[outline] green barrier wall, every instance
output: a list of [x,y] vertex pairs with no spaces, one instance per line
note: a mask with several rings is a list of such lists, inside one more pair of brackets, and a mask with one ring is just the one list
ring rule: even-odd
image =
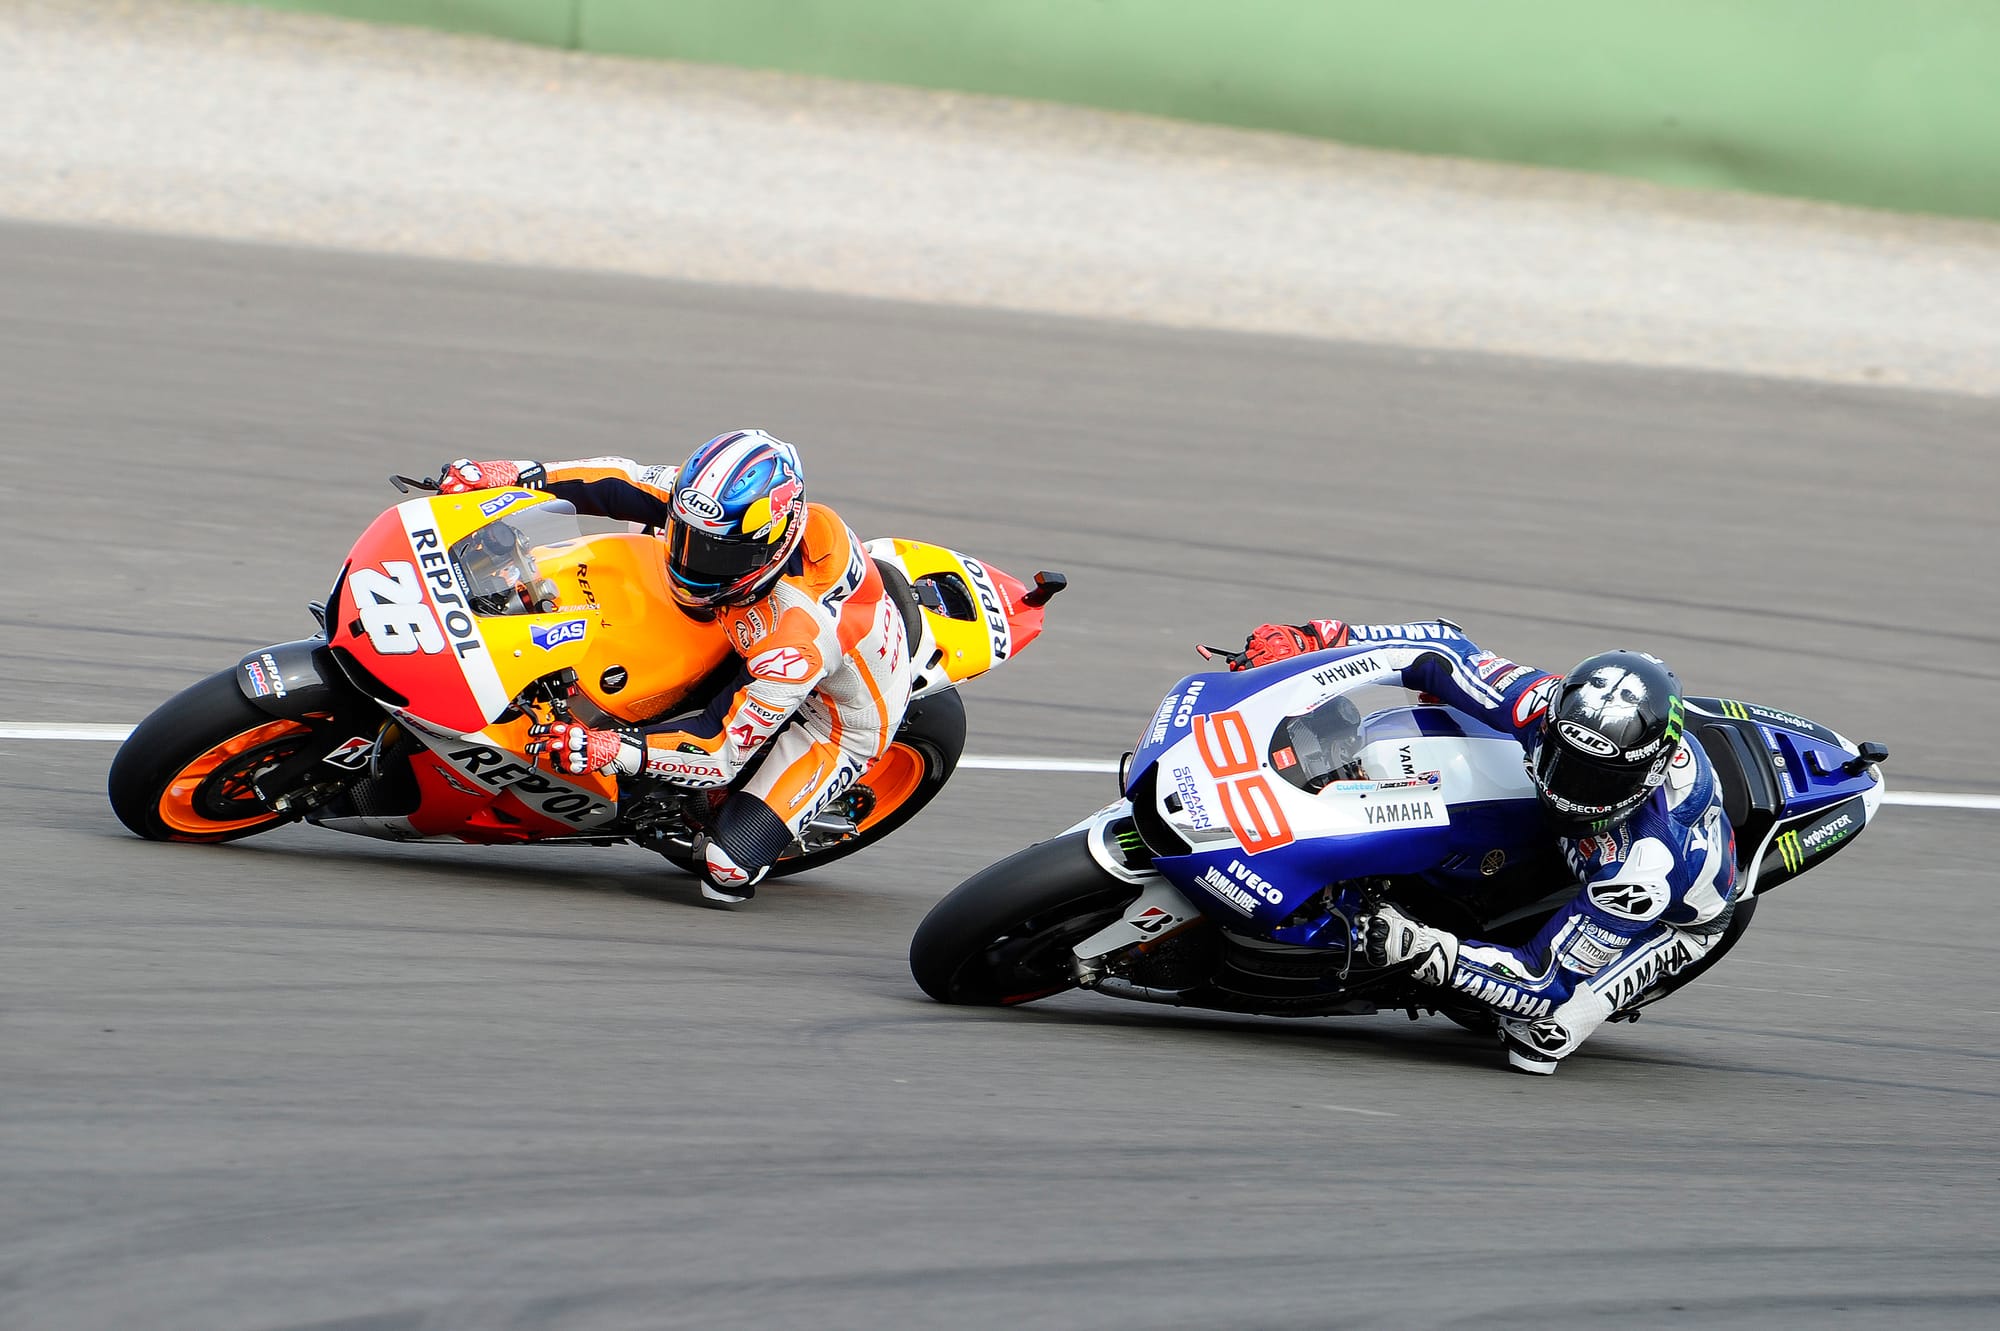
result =
[[233,0],[269,8],[322,13],[350,18],[487,34],[526,42],[565,47],[577,47],[580,0]]
[[1908,210],[2000,217],[2000,0],[249,0],[290,8],[486,32],[609,53],[676,58],[1061,101],[1319,136],[1358,144],[1615,172],[1674,183],[1760,190]]

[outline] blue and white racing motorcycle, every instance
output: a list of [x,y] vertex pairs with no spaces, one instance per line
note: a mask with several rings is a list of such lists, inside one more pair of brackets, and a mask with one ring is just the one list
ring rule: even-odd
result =
[[[1426,1009],[1481,1031],[1495,1028],[1490,1012],[1451,990],[1416,985],[1405,967],[1369,968],[1353,921],[1380,900],[1461,936],[1516,945],[1528,943],[1577,886],[1541,816],[1517,741],[1446,705],[1392,705],[1363,716],[1352,695],[1401,680],[1368,655],[1336,650],[1249,670],[1189,675],[1163,700],[1120,777],[1125,797],[1060,834],[978,872],[940,900],[911,942],[911,969],[924,991],[941,1002],[1014,1006],[1078,987],[1126,999],[1234,1012],[1303,1017]],[[1687,728],[1713,761],[1734,830],[1742,887],[1726,936],[1702,960],[1630,997],[1613,1019],[1626,1018],[1699,975],[1729,951],[1753,918],[1757,899],[1848,846],[1881,805],[1883,746],[1859,744],[1793,713],[1719,698],[1687,698]]]

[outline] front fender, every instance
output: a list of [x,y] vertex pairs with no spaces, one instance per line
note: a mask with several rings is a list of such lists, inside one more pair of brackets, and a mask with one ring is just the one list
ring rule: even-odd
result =
[[235,680],[245,699],[276,718],[295,719],[310,713],[335,713],[352,704],[357,698],[328,651],[325,638],[317,637],[274,645],[245,655],[236,667]]

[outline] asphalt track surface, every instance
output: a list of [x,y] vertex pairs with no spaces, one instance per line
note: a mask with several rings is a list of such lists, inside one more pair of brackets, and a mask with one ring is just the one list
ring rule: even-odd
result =
[[[697,908],[691,884],[640,851],[401,847],[295,828],[221,849],[145,845],[118,827],[101,794],[113,745],[0,741],[0,1326],[235,1328],[1537,1325],[1976,1325],[2000,1312],[2000,1007],[1990,907],[2000,816],[1895,807],[1839,858],[1773,897],[1726,966],[1638,1024],[1607,1030],[1549,1081],[1507,1075],[1492,1050],[1442,1022],[1239,1020],[1070,996],[1006,1014],[935,1006],[908,979],[905,942],[927,905],[967,873],[1110,799],[1107,777],[970,770],[891,843],[723,914]],[[716,429],[755,422],[804,444],[813,488],[863,531],[942,538],[1013,570],[1071,573],[1043,642],[968,693],[975,752],[1115,757],[1203,640],[1230,642],[1263,617],[1451,615],[1503,653],[1549,665],[1629,642],[1667,655],[1693,689],[1776,703],[1892,746],[1891,777],[1912,788],[1994,791],[1988,752],[1999,719],[1990,537],[2000,404],[1970,399],[1127,327],[607,278],[0,226],[0,440],[13,497],[0,532],[0,721],[127,722],[247,647],[299,635],[352,536],[394,498],[380,478],[456,456],[677,455]]]

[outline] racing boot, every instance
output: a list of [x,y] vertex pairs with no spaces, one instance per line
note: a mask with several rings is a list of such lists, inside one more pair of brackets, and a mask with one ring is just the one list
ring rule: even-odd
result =
[[1570,1055],[1612,1014],[1612,1004],[1586,980],[1577,984],[1569,997],[1548,1016],[1534,1021],[1507,1017],[1500,1018],[1501,1035],[1511,1069],[1537,1075],[1552,1075],[1560,1061]]
[[1503,1020],[1502,1042],[1510,1069],[1523,1073],[1546,1076],[1554,1074],[1559,1062],[1557,1058],[1536,1048],[1533,1043],[1532,1023]]
[[698,859],[701,894],[706,901],[724,905],[740,904],[754,897],[756,885],[769,873],[770,864],[749,868],[741,866],[710,838],[703,836],[696,839],[695,848]]

